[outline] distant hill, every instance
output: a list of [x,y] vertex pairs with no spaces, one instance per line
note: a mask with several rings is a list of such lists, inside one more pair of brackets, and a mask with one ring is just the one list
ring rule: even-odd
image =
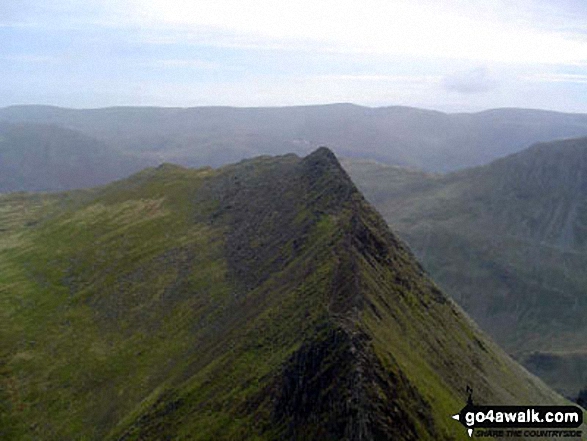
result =
[[115,151],[96,139],[76,131],[55,126],[37,123],[10,123],[0,122],[0,192],[62,190],[89,187],[108,183],[137,171],[146,164],[144,160],[127,156]]
[[408,249],[399,241],[356,189],[331,152],[323,148],[302,159],[296,156],[264,157],[217,169],[190,170],[169,165],[147,170],[101,189],[44,195],[13,194],[0,197],[0,342],[0,412],[0,434],[3,439],[190,440],[469,440],[463,427],[450,417],[465,405],[467,385],[473,387],[477,404],[556,404],[563,400],[507,356],[480,332],[465,314],[428,279]]
[[587,383],[587,272],[587,138],[540,144],[487,165],[446,175],[434,175],[367,162],[346,161],[346,168],[358,186],[375,205],[391,226],[411,247],[435,280],[488,332],[503,346],[549,383],[569,396],[575,396]]
[[128,107],[80,110],[43,106],[16,106],[0,109],[0,121],[51,124],[78,131],[101,141],[121,152],[140,156],[151,164],[171,162],[189,166],[217,166],[264,154],[307,153],[322,145],[331,146],[339,156],[369,159],[386,163],[444,172],[487,163],[495,159],[521,150],[536,142],[587,135],[587,115],[520,109],[499,109],[476,113],[445,114],[441,112],[405,107],[368,108],[350,104],[272,108],[239,108],[217,107],[175,108]]

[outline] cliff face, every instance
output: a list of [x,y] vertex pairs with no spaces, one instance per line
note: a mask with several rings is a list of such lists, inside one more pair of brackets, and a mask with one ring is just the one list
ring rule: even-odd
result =
[[449,417],[464,406],[466,386],[473,386],[478,403],[553,403],[561,399],[505,355],[428,279],[419,264],[362,197],[329,150],[322,148],[302,159],[292,155],[274,158],[264,157],[217,169],[186,170],[172,165],[146,170],[129,179],[92,192],[45,196],[5,197],[3,216],[11,227],[2,233],[3,301],[15,307],[5,310],[3,337],[8,349],[2,353],[2,381],[10,386],[10,406],[3,408],[11,435],[35,436],[42,432],[53,438],[124,439],[314,439],[318,440],[465,439],[465,431]]

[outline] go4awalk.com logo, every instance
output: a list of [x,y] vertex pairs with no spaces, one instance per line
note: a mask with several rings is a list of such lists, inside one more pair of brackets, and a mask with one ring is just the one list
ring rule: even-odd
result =
[[466,429],[469,436],[492,437],[530,437],[553,438],[576,438],[581,439],[581,430],[577,430],[583,422],[583,410],[577,406],[491,406],[487,405],[481,406],[474,405],[472,398],[472,391],[468,387],[469,397],[467,403],[459,413],[451,417],[460,422]]

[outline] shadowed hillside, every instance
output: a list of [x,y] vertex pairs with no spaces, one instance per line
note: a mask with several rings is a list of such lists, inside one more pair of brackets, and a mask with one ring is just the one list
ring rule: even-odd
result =
[[587,258],[587,138],[535,145],[517,154],[498,160],[489,165],[443,176],[428,174],[363,162],[347,162],[347,169],[357,184],[380,211],[389,223],[410,245],[435,280],[488,332],[502,345],[553,386],[572,397],[587,384],[587,321],[586,272]]

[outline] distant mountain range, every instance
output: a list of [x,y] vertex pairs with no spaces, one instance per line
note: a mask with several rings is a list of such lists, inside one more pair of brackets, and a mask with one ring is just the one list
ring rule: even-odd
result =
[[495,161],[488,165],[444,175],[437,175],[364,161],[346,161],[346,168],[358,186],[383,215],[389,224],[410,246],[434,279],[502,346],[551,385],[569,396],[576,396],[587,384],[587,231],[587,138],[537,144],[523,151]]
[[[587,135],[587,115],[518,109],[499,109],[476,113],[447,114],[435,111],[404,107],[369,108],[348,104],[273,108],[239,108],[217,107],[174,108],[127,107],[81,110],[42,106],[14,106],[0,109],[0,122],[50,125],[77,132],[77,142],[83,152],[96,148],[96,141],[122,157],[117,157],[136,171],[134,160],[141,166],[170,162],[192,167],[217,166],[264,154],[272,155],[289,153],[306,154],[322,145],[331,146],[339,157],[370,159],[388,164],[415,167],[429,171],[444,172],[487,163],[495,159],[521,150],[536,142]],[[29,183],[24,177],[20,182],[20,189],[38,189],[38,182]],[[104,169],[99,181],[106,182],[114,174]],[[98,161],[86,164],[98,171],[102,163]],[[71,179],[71,184],[87,186],[85,181]],[[63,160],[67,162],[70,149],[63,152]],[[85,175],[81,162],[77,174]],[[60,187],[48,183],[47,190]],[[0,150],[11,146],[2,145]]]
[[100,189],[53,194],[13,194],[0,197],[0,403],[0,438],[9,439],[163,440],[168,439],[218,440],[469,440],[464,428],[450,417],[464,406],[469,385],[478,404],[556,404],[564,401],[486,338],[459,308],[430,281],[410,252],[360,194],[329,150],[322,148],[302,159],[294,155],[260,158],[217,169],[191,170],[169,165],[152,168]]
[[124,177],[145,167],[148,163],[140,158],[128,156],[109,147],[105,143],[85,134],[56,126],[37,123],[8,123],[0,122],[0,192],[26,191],[65,190],[102,185]]

